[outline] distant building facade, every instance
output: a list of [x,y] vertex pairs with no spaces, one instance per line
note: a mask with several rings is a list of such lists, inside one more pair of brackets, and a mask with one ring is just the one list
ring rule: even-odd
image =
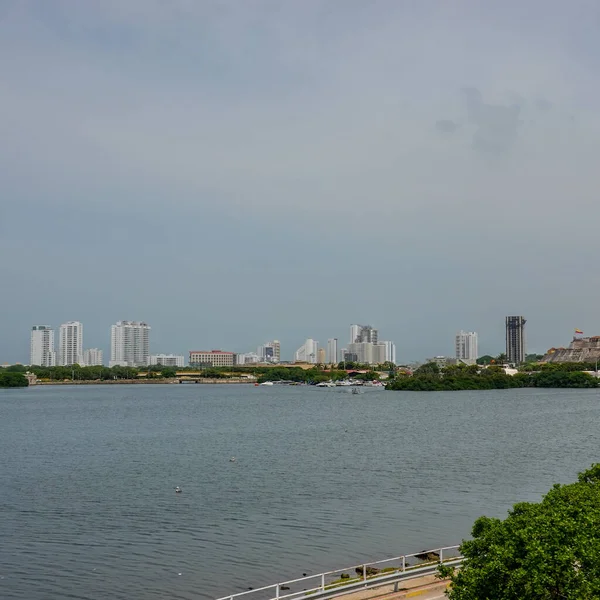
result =
[[239,365],[256,364],[262,362],[271,362],[269,361],[261,360],[261,356],[257,353],[249,352],[251,353],[241,353],[236,355],[236,364]]
[[82,364],[83,360],[83,326],[81,322],[75,321],[70,321],[61,325],[59,329],[59,353],[58,364],[61,366],[66,366],[78,364]]
[[277,340],[266,342],[266,343],[258,347],[257,352],[258,357],[259,355],[259,362],[272,363],[279,363],[281,359],[280,352],[280,342]]
[[385,358],[383,362],[390,362],[396,365],[396,346],[394,342],[390,341],[382,341],[378,343],[385,346]]
[[185,366],[185,358],[183,355],[165,354],[155,354],[149,356],[149,364],[153,366],[160,365],[158,366],[172,367],[176,367],[181,368]]
[[338,342],[337,338],[330,338],[327,342],[327,347],[326,362],[329,364],[336,364],[338,361]]
[[213,350],[209,351],[189,351],[189,362],[190,366],[207,367],[220,367],[233,366],[236,361],[236,354],[232,352],[228,352],[220,350]]
[[32,327],[30,338],[30,365],[47,367],[56,366],[56,359],[54,331],[51,327],[42,325],[37,325]]
[[378,343],[378,330],[369,325],[359,325],[355,324],[351,325],[350,332],[350,343],[360,343],[369,342],[374,344]]
[[103,365],[103,350],[96,348],[93,348],[84,350],[83,355],[83,366],[99,366]]
[[526,354],[525,325],[526,319],[522,316],[508,316],[505,318],[506,338],[506,352],[507,362],[513,364],[517,365],[524,362]]
[[134,321],[118,321],[116,324],[111,326],[111,357],[109,363],[109,367],[118,366],[134,367],[143,366],[148,366],[150,354],[149,351],[149,338],[150,326],[144,322]]
[[455,337],[455,358],[466,364],[476,364],[478,356],[478,334],[475,332],[467,332],[460,330]]
[[322,365],[326,363],[326,352],[324,348],[319,348],[317,354],[317,363]]
[[295,362],[304,362],[313,364],[317,364],[318,354],[318,342],[314,340],[309,338],[305,342],[296,352],[294,358]]

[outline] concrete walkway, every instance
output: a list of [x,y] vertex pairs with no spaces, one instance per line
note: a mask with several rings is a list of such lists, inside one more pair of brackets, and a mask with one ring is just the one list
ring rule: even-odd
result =
[[382,585],[381,587],[347,593],[339,596],[346,600],[401,600],[414,598],[418,600],[441,600],[447,598],[444,592],[449,585],[449,581],[441,581],[433,575],[426,576],[396,583]]

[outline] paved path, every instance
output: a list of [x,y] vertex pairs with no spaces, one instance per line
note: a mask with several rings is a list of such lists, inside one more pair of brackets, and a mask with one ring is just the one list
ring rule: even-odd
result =
[[340,596],[341,600],[406,600],[412,599],[419,600],[440,600],[448,598],[444,593],[448,585],[448,581],[440,581],[433,574],[422,577],[411,580],[402,581],[398,583],[399,588],[396,592],[394,584],[387,584],[378,588],[373,588],[344,594]]

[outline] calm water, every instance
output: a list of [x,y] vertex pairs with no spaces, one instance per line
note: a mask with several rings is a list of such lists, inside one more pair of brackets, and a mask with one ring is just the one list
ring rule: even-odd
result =
[[[536,499],[555,482],[567,482],[599,458],[597,426],[600,416],[599,391],[549,391],[525,390],[415,394],[373,391],[358,395],[316,388],[209,386],[191,386],[41,387],[15,391],[0,390],[0,597],[39,600],[112,598],[134,600],[211,598],[301,575],[460,541],[469,532],[473,519],[482,514],[502,516],[515,501]],[[176,484],[183,488],[183,494],[174,494]]]

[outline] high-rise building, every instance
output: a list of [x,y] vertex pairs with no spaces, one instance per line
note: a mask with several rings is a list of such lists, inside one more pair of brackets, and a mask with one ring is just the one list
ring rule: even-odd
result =
[[317,363],[323,365],[326,363],[326,352],[324,348],[319,348],[317,354]]
[[316,364],[318,357],[318,342],[310,338],[305,341],[305,343],[296,351],[294,361],[297,362],[304,362],[309,363]]
[[393,341],[381,341],[378,343],[385,346],[385,357],[383,362],[390,362],[396,365],[396,347]]
[[[347,354],[356,357],[355,361],[362,364],[374,364],[374,345],[370,342],[355,342],[357,343],[348,344],[347,350]],[[346,358],[347,361],[352,359]]]
[[154,355],[150,355],[149,360],[149,364],[154,366],[155,365],[170,367],[185,367],[185,358],[183,355],[163,354],[156,354]]
[[59,329],[59,354],[58,365],[65,366],[77,364],[82,364],[83,360],[83,326],[81,322],[74,321],[70,321],[61,325]]
[[120,321],[111,326],[111,355],[109,366],[123,366],[128,367],[147,366],[149,363],[149,336],[150,326],[144,322],[128,321]]
[[357,339],[359,338],[362,327],[361,325],[353,324],[350,328],[350,338],[349,343],[356,343]]
[[369,342],[375,344],[378,342],[378,330],[373,328],[369,325],[351,325],[350,334],[351,336],[350,343],[358,343]]
[[260,362],[275,363],[280,363],[280,342],[277,340],[273,340],[265,343],[264,345],[258,347],[257,354],[260,358]]
[[56,355],[54,345],[54,330],[47,326],[41,325],[37,325],[32,327],[30,339],[30,365],[49,367],[56,365]]
[[522,316],[508,316],[505,318],[506,336],[506,350],[507,362],[513,364],[520,364],[525,360],[526,352],[525,327],[526,319]]
[[475,364],[478,357],[478,336],[476,332],[467,332],[460,330],[455,337],[455,358],[466,364]]
[[84,350],[83,355],[83,366],[99,366],[103,365],[103,350],[96,348],[93,348]]
[[334,364],[338,362],[338,342],[337,338],[330,338],[327,342],[327,349],[326,362],[329,364]]

